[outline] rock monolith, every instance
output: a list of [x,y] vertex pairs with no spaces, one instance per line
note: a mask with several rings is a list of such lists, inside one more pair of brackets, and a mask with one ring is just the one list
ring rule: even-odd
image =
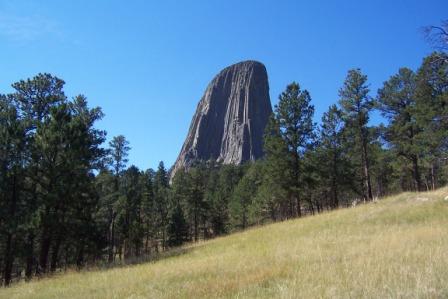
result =
[[256,61],[243,61],[223,69],[209,84],[198,105],[190,125],[189,131],[180,153],[171,171],[171,179],[179,169],[183,168],[187,169],[196,162],[213,160],[226,164],[234,164],[238,165],[250,160],[256,160],[263,156],[262,144],[264,131],[272,110],[269,94],[268,78],[265,66],[261,63]]

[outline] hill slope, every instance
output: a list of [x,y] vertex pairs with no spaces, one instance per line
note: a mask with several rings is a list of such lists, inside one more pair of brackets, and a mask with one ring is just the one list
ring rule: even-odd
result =
[[448,200],[443,199],[448,195],[448,189],[442,189],[435,192],[418,194],[406,193],[374,203],[297,220],[270,225],[186,247],[183,254],[155,262],[103,271],[72,273],[29,283],[20,283],[8,289],[0,290],[0,298],[202,298],[218,297],[259,298],[398,298],[448,298]]

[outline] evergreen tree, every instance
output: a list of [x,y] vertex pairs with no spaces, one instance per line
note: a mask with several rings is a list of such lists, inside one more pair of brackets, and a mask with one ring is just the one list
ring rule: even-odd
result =
[[184,216],[184,214],[180,204],[177,204],[171,212],[169,219],[168,227],[167,232],[168,237],[167,238],[167,242],[170,247],[182,245],[188,238],[188,226]]
[[[49,169],[47,164],[47,168],[43,165],[46,157],[48,159],[48,152],[43,151],[37,146],[39,137],[37,132],[38,126],[42,126],[43,122],[50,117],[50,110],[64,102],[66,99],[63,89],[65,82],[49,74],[39,74],[33,78],[19,81],[11,85],[15,92],[9,96],[26,126],[26,151],[29,158],[28,163],[24,163],[26,170],[25,176],[29,178],[30,186],[26,186],[25,190],[29,191],[27,195],[27,207],[32,211],[27,220],[29,221],[26,230],[26,242],[25,246],[26,258],[27,263],[25,273],[28,279],[31,277],[35,263],[35,243],[43,240],[42,231],[38,227],[45,222],[49,215],[44,213],[45,209],[41,209],[48,203],[48,196],[46,196],[41,187],[42,180],[45,180],[51,170],[51,164]],[[37,267],[36,272],[40,271],[41,267]],[[41,256],[46,254],[41,252]]]
[[111,225],[113,217],[113,212],[115,208],[116,204],[116,200],[117,194],[115,191],[115,178],[111,169],[106,168],[102,168],[98,174],[95,179],[95,188],[97,193],[99,197],[99,205],[98,209],[95,213],[96,224],[101,233],[102,239],[106,240],[107,259],[110,263],[113,259],[113,248],[111,242]]
[[424,190],[420,173],[420,154],[423,148],[416,138],[422,130],[421,126],[417,122],[415,115],[416,111],[416,76],[412,70],[405,68],[401,68],[398,73],[385,82],[382,88],[378,92],[378,106],[384,117],[388,119],[389,123],[386,128],[385,137],[391,148],[398,157],[402,157],[411,163],[412,174],[415,186],[413,189],[420,191]]
[[230,215],[229,206],[236,186],[242,177],[243,171],[241,166],[229,165],[223,165],[219,167],[215,167],[214,165],[209,165],[210,169],[207,175],[208,177],[205,193],[205,204],[208,209],[208,216],[211,226],[211,230],[215,236],[228,232],[229,228]]
[[27,198],[24,192],[25,184],[24,176],[25,174],[24,164],[27,163],[26,138],[26,127],[24,122],[20,117],[16,108],[7,96],[0,95],[0,192],[0,236],[1,238],[0,249],[2,253],[2,274],[4,285],[9,285],[12,278],[12,274],[13,264],[20,246],[21,239],[24,235],[22,230],[31,211],[27,205]]
[[283,219],[287,218],[291,210],[290,206],[291,202],[288,198],[289,190],[290,186],[294,184],[291,166],[291,156],[288,151],[288,147],[285,140],[281,136],[280,126],[276,118],[273,115],[270,119],[266,128],[264,139],[264,144],[265,160],[263,164],[263,182],[261,187],[258,192],[258,200],[263,208],[272,220]]
[[425,178],[425,183],[428,189],[434,189],[440,185],[440,181],[442,174],[440,171],[442,163],[445,159],[448,146],[448,59],[440,59],[440,57],[448,57],[448,55],[443,53],[434,53],[425,58],[417,73],[416,102],[416,120],[423,129],[417,137],[419,141],[423,146],[424,163],[426,167]]
[[325,186],[326,191],[326,195],[330,197],[331,201],[330,205],[334,208],[338,208],[340,201],[340,189],[347,185],[348,166],[348,162],[345,156],[342,131],[343,129],[342,112],[338,109],[336,105],[332,105],[327,112],[325,112],[322,118],[319,140],[319,145],[316,150],[317,152],[318,162],[317,160],[322,185]]
[[109,143],[110,149],[110,164],[113,172],[114,178],[114,187],[113,192],[112,199],[108,208],[109,219],[108,256],[108,261],[109,263],[113,261],[115,256],[114,249],[116,245],[115,235],[115,231],[116,219],[118,211],[118,202],[120,194],[120,178],[125,168],[128,161],[127,157],[130,149],[128,142],[123,135],[115,136]]
[[143,178],[142,218],[143,227],[144,241],[145,254],[149,254],[153,246],[155,250],[158,250],[157,242],[156,241],[158,212],[154,196],[154,181],[155,173],[153,169],[149,169],[144,173]]
[[254,164],[247,165],[248,169],[244,175],[239,181],[233,193],[230,205],[231,213],[231,217],[235,227],[242,229],[246,229],[250,225],[257,219],[258,213],[251,208],[255,205],[256,196],[260,183],[261,185],[262,175],[257,164],[253,163]]
[[[344,125],[347,138],[351,137],[353,146],[353,150],[352,154],[356,157],[359,162],[361,169],[361,176],[363,184],[363,195],[365,199],[372,200],[373,196],[371,182],[371,178],[369,148],[371,140],[368,128],[369,114],[373,107],[373,100],[368,96],[369,90],[367,84],[367,76],[362,74],[361,69],[354,69],[349,71],[343,86],[339,92],[340,98],[339,102],[342,109],[342,113],[345,125]],[[360,153],[359,158],[358,153]]]
[[[200,224],[205,222],[206,218],[206,213],[207,211],[205,197],[205,179],[203,166],[199,164],[199,166],[192,168],[188,171],[188,185],[189,187],[187,199],[187,215],[188,215],[192,230],[192,235],[195,242],[199,241],[200,228]],[[204,236],[205,234],[205,226],[204,228]]]
[[155,206],[157,211],[157,225],[160,235],[161,233],[162,247],[164,249],[166,249],[166,231],[168,222],[169,210],[168,198],[169,192],[169,182],[168,175],[163,162],[161,161],[155,174],[153,187],[154,197]]
[[[287,86],[285,91],[279,97],[279,102],[275,109],[275,114],[280,130],[280,134],[285,141],[288,147],[288,151],[291,156],[291,165],[290,167],[293,179],[290,188],[291,207],[290,216],[293,216],[294,212],[297,216],[301,216],[300,194],[301,178],[301,162],[305,152],[313,142],[314,134],[314,124],[312,120],[314,113],[314,106],[310,104],[311,98],[307,90],[301,90],[300,85],[294,82]],[[295,208],[293,205],[293,200],[295,200]]]
[[124,258],[127,259],[133,256],[139,256],[141,252],[143,237],[142,214],[143,188],[142,174],[136,166],[133,165],[124,171],[121,181],[121,186],[122,190],[120,198],[117,225],[122,237],[122,241],[124,249]]

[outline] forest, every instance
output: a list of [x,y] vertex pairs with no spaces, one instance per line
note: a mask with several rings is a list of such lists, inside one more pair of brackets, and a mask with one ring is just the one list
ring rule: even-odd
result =
[[[100,107],[90,108],[84,95],[68,98],[64,91],[64,81],[50,74],[41,74],[12,84],[14,92],[0,95],[0,259],[1,279],[4,285],[69,269],[130,263],[144,259],[151,260],[163,252],[186,242],[196,242],[262,224],[310,215],[357,204],[402,191],[422,191],[433,190],[446,184],[448,179],[447,147],[448,143],[448,55],[443,52],[435,52],[423,59],[421,66],[415,71],[405,67],[386,80],[374,97],[370,91],[368,77],[359,69],[350,69],[339,91],[339,99],[323,114],[320,124],[315,123],[311,93],[296,82],[289,83],[280,95],[264,136],[264,159],[240,166],[222,165],[212,161],[202,161],[190,169],[177,172],[173,179],[162,161],[156,169],[143,170],[127,163],[131,146],[124,136],[116,136],[106,145],[106,132],[95,125],[104,116]],[[373,126],[370,117],[376,110],[382,115],[384,122]]]

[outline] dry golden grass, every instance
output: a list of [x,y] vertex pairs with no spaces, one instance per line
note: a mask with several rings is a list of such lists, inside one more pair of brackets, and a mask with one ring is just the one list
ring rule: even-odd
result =
[[149,263],[101,271],[74,272],[38,281],[17,284],[10,288],[0,290],[0,298],[230,298],[448,298],[448,200],[443,200],[448,194],[448,188],[429,193],[405,193],[369,204],[297,220],[273,224],[186,247],[184,254]]

